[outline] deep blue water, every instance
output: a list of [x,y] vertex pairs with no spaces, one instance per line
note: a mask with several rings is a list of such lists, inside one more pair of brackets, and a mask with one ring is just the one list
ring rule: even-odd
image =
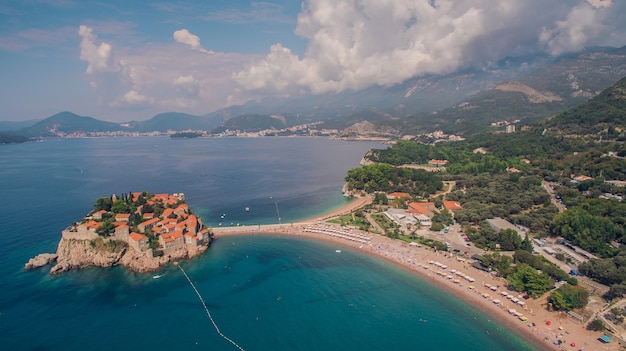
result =
[[[89,211],[97,197],[143,190],[154,192],[184,192],[191,207],[210,226],[238,224],[284,223],[313,216],[345,203],[340,191],[347,169],[357,166],[362,155],[372,147],[381,147],[380,143],[336,141],[310,138],[214,139],[171,140],[157,137],[59,140],[0,147],[0,224],[0,350],[188,350],[238,350],[216,333],[194,291],[178,269],[166,266],[163,278],[131,273],[122,268],[90,269],[50,277],[47,269],[25,271],[22,264],[39,252],[54,252],[62,229]],[[275,236],[249,236],[218,239],[204,256],[182,264],[197,287],[222,332],[248,351],[311,350],[531,350],[530,346],[467,306],[404,271],[345,248],[340,255],[328,244]]]

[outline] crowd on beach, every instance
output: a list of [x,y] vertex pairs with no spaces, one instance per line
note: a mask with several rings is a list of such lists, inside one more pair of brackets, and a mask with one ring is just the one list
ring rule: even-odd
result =
[[547,296],[537,299],[525,298],[518,293],[508,289],[505,280],[487,272],[473,268],[470,264],[471,259],[455,253],[441,251],[428,247],[361,231],[355,228],[347,229],[337,225],[325,223],[317,221],[277,225],[267,225],[218,228],[214,230],[216,238],[227,235],[245,234],[249,235],[260,234],[293,235],[331,242],[377,256],[410,270],[447,292],[452,293],[472,306],[494,317],[494,323],[500,323],[518,331],[536,346],[544,349],[555,350],[619,350],[619,343],[602,344],[597,340],[603,333],[585,330],[585,325],[563,313],[551,312],[546,309]]

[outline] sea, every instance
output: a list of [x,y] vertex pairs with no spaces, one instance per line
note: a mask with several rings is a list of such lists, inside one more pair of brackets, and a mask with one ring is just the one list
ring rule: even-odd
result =
[[531,345],[474,308],[401,268],[348,248],[303,238],[268,235],[235,236],[217,239],[203,256],[180,263],[190,280],[175,266],[164,267],[155,280],[153,274],[136,274],[121,267],[84,269],[52,276],[48,267],[28,271],[23,268],[28,259],[40,253],[54,252],[63,229],[89,212],[98,197],[144,190],[153,193],[184,193],[191,208],[211,227],[295,222],[318,215],[346,204],[341,192],[347,169],[357,167],[362,156],[371,148],[385,148],[380,142],[331,140],[323,138],[217,138],[171,139],[164,137],[60,139],[0,146],[0,350],[209,350],[284,351],[431,350],[533,350]]

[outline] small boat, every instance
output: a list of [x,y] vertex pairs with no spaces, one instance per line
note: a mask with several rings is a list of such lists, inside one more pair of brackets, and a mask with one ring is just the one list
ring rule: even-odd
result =
[[162,275],[157,275],[159,274],[155,275],[154,274],[153,279],[158,279],[164,276]]
[[249,207],[245,207],[245,211],[248,212],[250,211],[250,208]]
[[223,214],[219,217],[222,219],[224,219],[226,214]]
[[337,253],[341,253],[341,250],[337,249],[336,252]]

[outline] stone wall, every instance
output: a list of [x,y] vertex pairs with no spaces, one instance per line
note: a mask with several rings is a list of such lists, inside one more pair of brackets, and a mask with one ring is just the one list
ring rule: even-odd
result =
[[62,238],[68,240],[72,239],[77,240],[92,240],[97,238],[98,234],[88,229],[81,226],[71,226],[62,231]]

